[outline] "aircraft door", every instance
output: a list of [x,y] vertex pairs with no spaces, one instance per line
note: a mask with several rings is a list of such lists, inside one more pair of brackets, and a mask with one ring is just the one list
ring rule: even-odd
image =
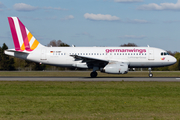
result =
[[154,50],[153,49],[149,49],[148,58],[148,60],[154,60]]
[[39,60],[44,60],[42,61],[47,60],[46,51],[46,49],[42,49],[41,52],[41,59]]

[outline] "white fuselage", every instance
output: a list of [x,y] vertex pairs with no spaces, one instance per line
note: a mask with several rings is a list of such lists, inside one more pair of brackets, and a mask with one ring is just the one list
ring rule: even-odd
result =
[[58,66],[67,67],[71,67],[88,68],[88,67],[85,62],[79,59],[79,60],[74,58],[73,55],[76,55],[81,57],[97,59],[98,60],[103,60],[108,62],[112,61],[123,62],[127,63],[129,68],[144,67],[158,67],[171,65],[175,63],[176,59],[172,56],[167,54],[167,52],[163,50],[158,48],[148,47],[39,47],[33,51],[29,52],[29,54],[18,52],[20,53],[17,53],[5,51],[6,54],[20,58],[37,62],[44,64],[54,65]]

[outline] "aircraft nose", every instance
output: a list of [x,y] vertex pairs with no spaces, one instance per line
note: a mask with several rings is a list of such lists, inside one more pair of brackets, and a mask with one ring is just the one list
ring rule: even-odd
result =
[[173,64],[177,62],[177,59],[176,58],[172,56],[171,59],[171,61]]

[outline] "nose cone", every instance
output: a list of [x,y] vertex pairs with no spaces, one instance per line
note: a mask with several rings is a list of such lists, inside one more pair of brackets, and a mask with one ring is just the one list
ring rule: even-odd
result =
[[173,64],[174,64],[178,61],[177,60],[175,57],[171,56],[170,62]]

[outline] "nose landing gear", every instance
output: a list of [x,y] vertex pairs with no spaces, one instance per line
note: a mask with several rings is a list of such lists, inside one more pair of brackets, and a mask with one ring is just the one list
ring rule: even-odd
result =
[[148,68],[149,72],[149,76],[150,78],[154,76],[153,75],[151,69],[152,68]]

